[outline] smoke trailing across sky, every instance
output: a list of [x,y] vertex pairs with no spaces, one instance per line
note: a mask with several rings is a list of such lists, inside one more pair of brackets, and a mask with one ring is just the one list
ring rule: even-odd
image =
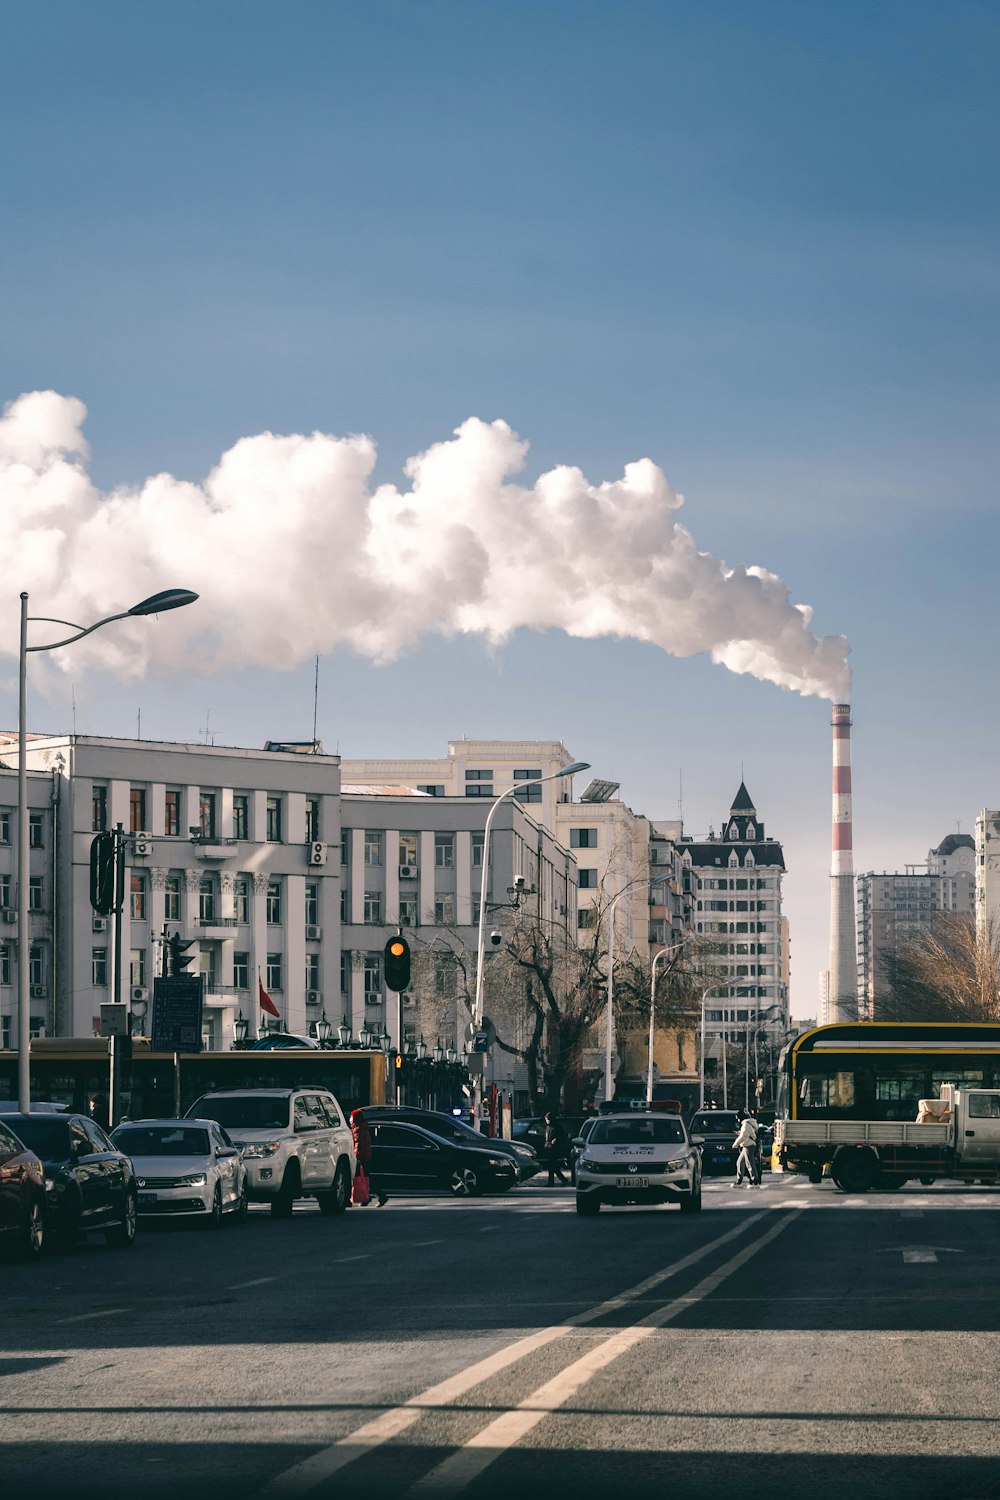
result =
[[677,658],[706,653],[718,664],[800,692],[845,701],[849,694],[848,643],[843,636],[815,637],[809,607],[793,604],[783,580],[759,566],[732,566],[700,550],[677,516],[683,501],[649,458],[628,464],[620,480],[592,485],[577,467],[554,467],[529,486],[518,482],[529,446],[504,422],[473,419],[405,464],[406,487],[373,483],[376,447],[369,436],[259,434],[236,442],[200,486],[160,473],[139,487],[100,492],[88,478],[83,403],[50,391],[22,395],[0,416],[0,500],[6,537],[0,564],[0,645],[14,652],[18,592],[29,590],[32,613],[88,622],[168,586],[187,586],[202,595],[198,605],[171,618],[169,630],[126,621],[73,647],[73,672],[91,662],[124,674],[250,667],[286,668],[344,645],[379,664],[413,649],[425,634],[475,633],[500,643],[520,628],[563,631],[580,638],[610,636],[651,642]]

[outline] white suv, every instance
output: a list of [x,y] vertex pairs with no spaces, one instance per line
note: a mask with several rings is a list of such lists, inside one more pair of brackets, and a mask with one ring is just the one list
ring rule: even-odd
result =
[[626,1113],[598,1118],[591,1128],[576,1163],[576,1211],[582,1215],[596,1214],[603,1205],[679,1203],[682,1212],[695,1212],[701,1208],[701,1152],[688,1136],[681,1118],[655,1113]]
[[305,1087],[294,1089],[250,1089],[214,1092],[201,1096],[187,1112],[187,1116],[213,1120],[227,1130],[241,1153],[247,1172],[248,1199],[270,1203],[272,1216],[290,1218],[295,1198],[314,1195],[323,1214],[339,1214],[348,1206],[355,1164],[352,1131],[335,1097],[327,1089]]

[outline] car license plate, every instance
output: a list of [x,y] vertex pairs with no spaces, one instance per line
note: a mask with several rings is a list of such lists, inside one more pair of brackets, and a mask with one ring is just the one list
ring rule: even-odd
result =
[[140,1208],[156,1206],[158,1196],[154,1193],[143,1193],[138,1195],[138,1205]]
[[649,1187],[649,1181],[648,1177],[629,1176],[627,1177],[617,1177],[615,1185],[618,1189],[640,1188],[644,1189]]

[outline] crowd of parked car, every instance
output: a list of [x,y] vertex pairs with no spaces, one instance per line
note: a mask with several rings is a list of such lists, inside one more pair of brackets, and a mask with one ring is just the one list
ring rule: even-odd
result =
[[[0,1244],[29,1257],[97,1232],[119,1248],[132,1245],[142,1219],[174,1218],[198,1221],[212,1230],[245,1219],[250,1202],[268,1203],[273,1217],[290,1218],[296,1199],[314,1197],[323,1215],[340,1215],[349,1206],[357,1167],[351,1122],[332,1093],[320,1087],[226,1090],[205,1094],[180,1118],[124,1121],[108,1134],[95,1120],[52,1103],[36,1103],[27,1115],[0,1101]],[[597,1129],[601,1114],[561,1118],[555,1154],[542,1117],[515,1120],[512,1139],[489,1139],[455,1115],[414,1107],[374,1106],[365,1109],[371,1144],[370,1174],[382,1195],[396,1191],[443,1192],[458,1197],[507,1192],[543,1169],[568,1171],[582,1212],[595,1211],[600,1202],[633,1201],[602,1178],[601,1147],[618,1137]],[[647,1143],[671,1147],[664,1157],[685,1153],[689,1169],[683,1193],[652,1183],[650,1201],[700,1202],[701,1176],[733,1170],[733,1146],[744,1111],[699,1108],[682,1130],[683,1140]],[[761,1163],[766,1166],[770,1144],[767,1126],[758,1131]],[[608,1162],[620,1161],[627,1138],[622,1135]]]

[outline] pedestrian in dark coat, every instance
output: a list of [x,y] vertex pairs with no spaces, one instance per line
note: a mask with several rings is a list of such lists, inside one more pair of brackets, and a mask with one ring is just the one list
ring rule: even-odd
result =
[[378,1206],[383,1206],[387,1201],[387,1195],[377,1184],[370,1170],[372,1158],[372,1142],[369,1127],[362,1109],[353,1110],[350,1118],[357,1165],[357,1169],[363,1169],[369,1180],[369,1191],[371,1196],[377,1198]]
[[558,1120],[550,1111],[544,1116],[545,1126],[543,1152],[548,1171],[548,1185],[553,1186],[556,1177],[561,1185],[567,1185],[567,1179],[562,1175],[561,1167],[565,1164],[566,1154],[566,1133]]

